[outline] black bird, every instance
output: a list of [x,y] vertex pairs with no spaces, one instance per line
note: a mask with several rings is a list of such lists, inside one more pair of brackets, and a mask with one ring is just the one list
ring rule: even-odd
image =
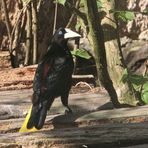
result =
[[61,98],[62,104],[66,107],[65,112],[67,113],[71,113],[72,111],[68,105],[68,98],[70,87],[71,89],[72,76],[74,65],[72,56],[68,47],[67,44],[69,38],[80,37],[80,35],[74,32],[69,29],[59,28],[54,34],[47,52],[38,65],[34,79],[33,85],[33,89],[32,104],[32,109],[31,114],[29,120],[27,124],[27,128],[29,129],[33,127],[39,129],[43,128],[48,108],[49,110],[55,98],[60,96]]

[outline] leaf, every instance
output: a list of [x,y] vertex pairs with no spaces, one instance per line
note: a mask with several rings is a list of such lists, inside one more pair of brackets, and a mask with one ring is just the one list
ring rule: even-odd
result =
[[136,90],[139,90],[140,86],[146,83],[147,81],[148,83],[148,78],[141,75],[128,75],[128,73],[127,69],[125,69],[122,76],[121,80],[124,84],[125,83],[128,81],[129,78],[131,82]]
[[132,75],[131,74],[130,79],[133,84],[138,86],[143,84],[147,82],[148,82],[148,78],[145,77],[141,75]]
[[103,6],[101,1],[99,0],[97,0],[97,8],[102,8]]
[[141,96],[142,100],[147,104],[148,104],[148,82],[143,85],[143,90]]
[[56,0],[53,2],[56,2],[64,6],[66,2],[66,0]]
[[132,84],[135,90],[139,92],[139,91],[141,87],[140,85],[138,86],[134,84]]
[[90,59],[91,57],[87,51],[83,49],[77,49],[71,52],[72,54],[72,55],[80,57],[86,59]]
[[136,17],[135,16],[134,12],[130,11],[118,11],[114,9],[110,9],[109,12],[109,13],[113,13],[117,15],[118,19],[120,19],[125,22],[127,22],[132,20]]
[[142,92],[139,93],[141,93],[141,98],[145,104],[148,104],[148,78],[147,76],[137,75],[129,75],[127,69],[125,69],[122,76],[121,80],[124,84],[125,83],[129,80],[130,80],[135,90],[139,92],[140,91],[141,91],[140,89],[142,86]]
[[125,22],[133,20],[135,17],[135,16],[134,12],[128,11],[118,11],[117,14],[119,19],[120,19]]
[[125,15],[126,19],[130,21],[134,19],[135,17],[135,16],[134,12],[126,11],[125,10]]
[[144,90],[148,91],[148,82],[144,84],[143,87]]
[[148,104],[148,90],[147,92],[142,94],[142,99],[144,103],[145,101],[145,104]]
[[121,81],[124,83],[126,83],[128,79],[128,73],[127,69],[125,69],[122,76]]

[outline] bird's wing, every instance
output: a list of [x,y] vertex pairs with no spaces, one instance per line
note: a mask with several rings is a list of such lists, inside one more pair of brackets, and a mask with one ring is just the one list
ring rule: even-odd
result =
[[52,92],[54,90],[58,90],[58,88],[63,89],[63,88],[66,84],[66,83],[71,75],[72,74],[70,70],[69,69],[69,65],[67,64],[63,64],[58,67],[56,67],[53,71],[49,71],[48,76],[46,80],[47,89]]
[[37,94],[39,95],[41,93],[42,83],[51,67],[52,67],[53,57],[52,59],[52,54],[54,50],[51,45],[50,47],[49,45],[47,52],[43,57],[40,63],[39,63],[37,68],[36,71],[34,78],[33,85],[33,91]]
[[42,89],[44,86],[44,82],[46,78],[48,73],[51,69],[53,64],[53,59],[49,57],[50,58],[46,61],[47,60],[40,62],[42,63],[39,63],[37,68],[36,71],[34,78],[33,87],[33,89],[36,94],[40,94],[42,90]]

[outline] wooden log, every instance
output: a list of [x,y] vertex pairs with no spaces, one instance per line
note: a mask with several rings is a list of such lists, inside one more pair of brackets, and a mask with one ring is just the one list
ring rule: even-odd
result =
[[64,148],[71,148],[94,147],[123,147],[144,144],[148,144],[148,128],[147,123],[137,123],[123,124],[119,123],[117,124],[103,124],[95,126],[80,127],[68,128],[50,130],[40,131],[39,132],[20,134],[22,133],[13,133],[1,134],[0,137],[1,135],[0,143],[2,143],[8,145],[17,144],[25,148],[30,147],[49,147],[53,148],[57,147]]
[[93,84],[95,87],[96,85],[95,79],[93,75],[72,75],[72,84],[75,85],[80,82],[85,82],[91,84]]
[[[60,114],[48,115],[43,129],[37,132],[33,133],[17,133],[22,124],[24,120],[24,118],[9,119],[5,120],[0,120],[0,148],[9,147],[21,147],[26,148],[31,147],[35,148],[40,147],[63,148],[78,148],[89,147],[87,148],[95,147],[93,148],[102,147],[122,147],[140,145],[148,145],[148,128],[147,124],[148,118],[148,106],[135,107],[131,108],[118,109],[106,110],[100,110],[102,105],[106,105],[106,102],[104,102],[105,95],[95,94],[80,94],[70,95],[71,101],[75,104],[74,111],[73,115],[64,115]],[[20,109],[27,103],[29,108],[30,104],[28,99],[24,100],[24,97],[28,98],[27,90],[22,90],[24,92],[20,91],[20,94],[16,91],[12,93],[12,91],[5,92],[1,93],[0,103],[5,105],[11,103],[12,99],[14,103],[19,102],[21,104]],[[60,108],[58,100],[55,100],[57,110]],[[95,104],[99,111],[93,111]],[[110,102],[109,99],[105,101]],[[7,97],[11,95],[11,98]],[[77,108],[79,110],[76,112]],[[104,103],[101,103],[102,100]],[[30,92],[31,95],[31,89]]]

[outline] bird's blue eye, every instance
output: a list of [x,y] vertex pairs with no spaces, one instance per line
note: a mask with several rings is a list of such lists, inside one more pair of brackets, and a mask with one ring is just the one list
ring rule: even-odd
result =
[[62,35],[64,33],[61,31],[59,31],[59,35]]

